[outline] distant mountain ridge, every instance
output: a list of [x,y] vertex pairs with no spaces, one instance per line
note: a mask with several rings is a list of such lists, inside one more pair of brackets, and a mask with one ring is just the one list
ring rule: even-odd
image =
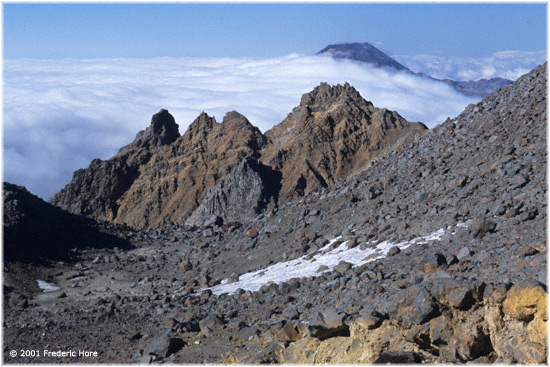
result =
[[319,51],[316,55],[328,55],[334,58],[343,59],[348,59],[371,64],[377,67],[390,68],[398,71],[402,71],[425,78],[444,83],[450,86],[462,94],[469,96],[486,97],[498,89],[507,86],[513,82],[507,79],[501,78],[482,79],[475,81],[456,81],[449,79],[440,79],[434,78],[424,73],[416,73],[389,56],[368,42],[362,43],[352,43],[332,44]]
[[379,67],[390,67],[399,70],[405,70],[413,73],[409,69],[369,43],[365,42],[366,43],[353,43],[335,44],[329,45],[316,54],[328,54],[335,58],[341,58],[354,60],[373,64]]

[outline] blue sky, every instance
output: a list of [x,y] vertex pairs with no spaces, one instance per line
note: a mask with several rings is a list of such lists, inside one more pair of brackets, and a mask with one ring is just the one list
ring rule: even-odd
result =
[[134,58],[166,56],[171,57],[269,57],[287,55],[292,53],[313,54],[330,43],[351,42],[370,42],[389,54],[413,55],[424,54],[444,56],[479,57],[506,50],[529,51],[542,51],[546,49],[546,3],[514,4],[452,4],[446,3],[402,4],[329,4],[252,4],[248,3],[176,4],[66,4],[60,3],[44,4],[4,3],[3,7],[4,25],[4,58]]

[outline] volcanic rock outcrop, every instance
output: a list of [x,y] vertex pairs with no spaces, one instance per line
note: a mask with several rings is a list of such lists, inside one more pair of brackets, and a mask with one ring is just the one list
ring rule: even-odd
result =
[[179,136],[178,127],[171,115],[165,110],[161,110],[152,117],[150,126],[145,130],[138,133],[134,141],[130,144],[121,148],[115,156],[108,160],[94,159],[87,169],[81,169],[74,172],[72,181],[62,190],[56,193],[49,202],[74,214],[82,215],[109,220],[114,220],[118,215],[121,197],[125,194],[147,166],[162,146],[173,143]]
[[137,148],[152,148],[170,144],[180,137],[179,131],[179,127],[176,123],[172,115],[166,109],[161,109],[157,114],[153,115],[150,126],[146,129],[138,133],[132,143],[118,150],[118,154],[121,154],[127,151],[135,150]]
[[241,222],[249,219],[252,215],[261,213],[271,203],[276,202],[276,196],[280,188],[281,174],[262,164],[252,157],[245,157],[239,165],[233,168],[229,176],[209,189],[201,204],[193,213],[187,221],[188,224],[200,226],[212,215],[218,216],[227,222]]
[[415,135],[424,133],[428,130],[423,124],[408,122],[396,112],[377,108],[367,101],[349,84],[333,86],[322,83],[312,91],[302,96],[300,105],[294,109],[282,122],[265,133],[271,144],[263,150],[261,161],[282,173],[283,181],[280,197],[281,202],[333,184],[337,181],[362,169],[373,159],[411,142]]
[[[222,209],[220,198],[235,196],[224,191],[242,192],[245,188],[236,188],[236,184],[247,180],[234,180],[219,187],[211,195],[201,210],[201,218],[208,214],[225,215],[243,220],[256,214],[267,205],[265,199],[275,205],[319,188],[326,187],[364,167],[374,157],[385,154],[410,141],[416,133],[423,133],[428,130],[422,123],[410,123],[395,112],[376,108],[348,84],[333,86],[324,83],[302,97],[301,104],[290,113],[285,120],[264,135],[243,116],[236,112],[229,112],[220,124],[204,112],[190,125],[184,135],[180,137],[173,117],[164,109],[152,117],[151,126],[137,135],[133,143],[120,149],[116,155],[107,161],[94,160],[87,169],[78,170],[69,184],[51,199],[51,203],[74,213],[131,225],[135,227],[157,227],[173,223],[184,223],[201,203],[208,190],[225,178],[246,157],[251,157],[261,162],[264,172],[271,172],[267,181],[277,181],[263,186],[270,192],[259,195],[250,193],[249,200],[253,197],[260,201],[242,207],[243,211],[238,216],[236,210],[230,209],[233,199],[225,200]],[[198,213],[191,221],[196,224]]]

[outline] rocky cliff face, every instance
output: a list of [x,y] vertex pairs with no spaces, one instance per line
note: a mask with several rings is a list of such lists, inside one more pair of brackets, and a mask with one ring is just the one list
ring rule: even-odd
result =
[[263,211],[271,204],[276,203],[280,186],[281,174],[262,164],[252,157],[245,157],[239,165],[233,168],[229,176],[210,188],[199,206],[188,219],[187,224],[202,226],[209,217],[215,215],[227,222],[242,222]]
[[116,155],[110,159],[105,161],[98,159],[93,160],[87,169],[81,169],[76,171],[71,182],[63,189],[54,195],[51,199],[51,203],[74,214],[89,216],[100,219],[113,220],[117,217],[120,205],[119,200],[133,184],[159,149],[174,142],[179,137],[178,126],[171,115],[164,109],[152,117],[150,126],[145,130],[139,132],[132,143],[120,149]]
[[125,152],[142,148],[144,149],[163,146],[170,144],[180,137],[179,131],[179,127],[176,123],[172,115],[166,109],[161,109],[157,114],[153,115],[150,126],[146,129],[138,133],[132,143],[118,150],[118,154],[122,154]]
[[260,149],[267,143],[262,133],[243,116],[236,112],[229,112],[220,124],[203,112],[192,124],[184,135],[173,143],[157,153],[151,160],[131,186],[118,201],[119,207],[115,222],[128,224],[139,227],[159,227],[171,222],[182,224],[192,211],[197,208],[209,188],[228,176],[232,168],[240,163],[245,156],[257,157]]
[[[158,227],[171,223],[183,223],[200,204],[208,190],[225,178],[246,157],[258,159],[267,170],[277,171],[270,175],[280,177],[280,183],[269,184],[269,199],[254,195],[261,201],[241,208],[246,210],[239,215],[230,215],[231,210],[227,206],[231,200],[225,202],[222,212],[230,217],[244,219],[254,215],[265,206],[264,200],[277,204],[319,188],[326,187],[360,169],[373,158],[384,154],[411,140],[414,134],[427,131],[423,124],[408,122],[395,112],[376,108],[371,103],[364,100],[354,88],[348,85],[333,87],[323,83],[310,93],[304,95],[300,105],[282,122],[264,135],[243,116],[236,112],[229,112],[220,124],[203,112],[180,138],[174,118],[165,109],[153,116],[150,127],[138,134],[132,143],[120,149],[116,156],[106,161],[94,160],[88,168],[75,172],[72,182],[51,199],[51,203],[71,212],[139,227]],[[246,188],[236,188],[235,184],[248,180],[233,180],[217,188],[216,197],[232,197],[226,190],[241,192]],[[217,199],[215,206],[211,196],[201,210],[203,216],[222,203]]]

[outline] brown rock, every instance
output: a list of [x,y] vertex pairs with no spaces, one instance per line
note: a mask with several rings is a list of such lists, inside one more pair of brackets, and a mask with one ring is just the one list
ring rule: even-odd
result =
[[537,254],[538,252],[534,247],[527,245],[525,245],[521,247],[520,252],[521,256],[524,257],[531,256]]
[[259,231],[254,228],[250,228],[252,229],[248,229],[245,233],[249,238],[253,239],[259,235]]
[[359,243],[357,239],[358,238],[350,238],[346,243],[347,248],[355,248]]
[[452,326],[448,318],[444,316],[440,316],[430,320],[429,324],[430,330],[429,335],[431,343],[438,345],[444,343],[442,344],[447,344],[453,334]]
[[496,229],[496,224],[493,222],[484,218],[479,218],[475,220],[474,220],[471,225],[471,231],[474,238],[480,238],[484,237],[486,233],[492,232]]
[[546,353],[546,349],[541,347],[539,344],[526,342],[520,345],[515,351],[514,356],[517,362],[524,364],[538,364],[545,363],[547,355]]
[[537,281],[524,281],[515,285],[509,290],[503,303],[503,312],[508,315],[518,320],[525,321],[529,321],[533,319],[533,315],[537,312],[537,306],[542,298],[546,298],[546,293],[542,286]]
[[203,287],[207,287],[212,279],[207,275],[206,275],[202,277],[200,281],[200,286]]
[[419,123],[410,123],[395,112],[376,108],[369,102],[365,101],[355,89],[348,84],[333,86],[323,83],[311,92],[303,95],[300,104],[279,124],[265,134],[273,143],[262,152],[262,162],[282,172],[284,179],[280,197],[283,201],[332,184],[338,180],[347,176],[373,159],[383,153],[385,149],[391,150],[409,143],[416,133],[423,133],[427,131],[425,126]]
[[300,334],[300,330],[295,322],[287,322],[277,333],[276,337],[279,341],[286,342],[294,342],[304,337]]
[[192,269],[192,264],[187,260],[181,260],[179,266],[178,265],[178,270],[180,273],[184,273]]
[[538,312],[534,319],[529,323],[527,328],[530,341],[545,346],[547,345],[547,321],[543,320],[543,315]]
[[[244,117],[236,112],[229,112],[224,118],[222,123],[218,123],[204,112],[189,126],[185,134],[172,141],[160,139],[161,145],[141,144],[140,132],[133,143],[123,148],[112,158],[106,161],[94,160],[88,169],[77,171],[72,182],[52,198],[51,202],[73,213],[90,215],[96,218],[105,219],[138,227],[159,227],[170,222],[179,223],[195,209],[207,190],[229,174],[230,168],[241,162],[244,156],[257,156],[258,152],[267,142],[263,134]],[[150,128],[154,126],[155,114]],[[162,120],[169,124],[170,118]]]
[[458,355],[464,360],[473,360],[482,355],[487,355],[492,349],[490,338],[484,331],[480,324],[474,324],[462,323],[455,327],[449,345],[453,346],[456,350]]
[[491,305],[498,305],[502,303],[506,297],[507,289],[505,285],[503,284],[499,284],[495,286],[490,286],[486,289],[487,297],[486,296],[487,302]]
[[354,323],[360,327],[365,329],[369,329],[369,330],[378,328],[381,324],[383,320],[383,316],[376,312],[371,311],[369,312],[362,311],[360,315],[355,321]]

